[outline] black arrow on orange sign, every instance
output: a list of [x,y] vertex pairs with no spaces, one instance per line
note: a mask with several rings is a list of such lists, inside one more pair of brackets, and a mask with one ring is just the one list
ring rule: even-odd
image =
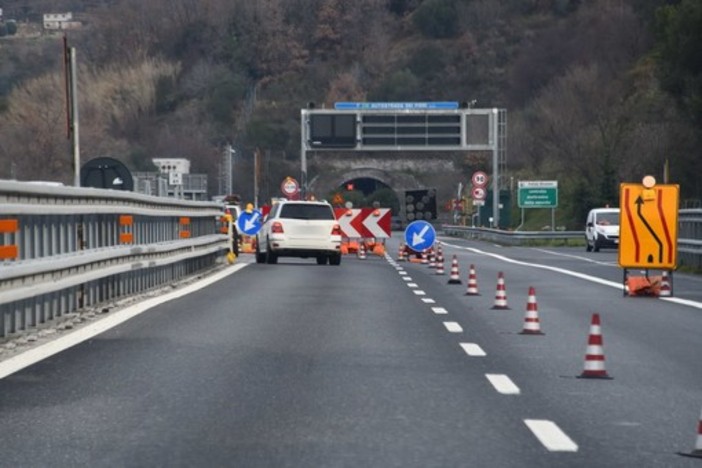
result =
[[642,210],[642,206],[645,202],[640,195],[636,200],[635,203],[637,206],[637,214],[650,233],[655,240],[659,247],[659,263],[663,263],[663,245],[657,234],[649,224],[643,215]]

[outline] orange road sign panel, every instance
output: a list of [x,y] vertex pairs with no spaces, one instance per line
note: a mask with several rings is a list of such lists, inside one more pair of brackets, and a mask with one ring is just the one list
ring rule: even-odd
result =
[[620,214],[619,265],[624,268],[675,269],[677,264],[677,236],[679,197],[679,185],[655,185],[651,188],[647,188],[640,184],[624,183],[620,185]]

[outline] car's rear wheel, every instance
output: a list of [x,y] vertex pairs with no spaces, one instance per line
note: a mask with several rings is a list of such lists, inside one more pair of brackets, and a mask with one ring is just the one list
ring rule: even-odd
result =
[[329,264],[332,265],[340,265],[341,261],[341,254],[339,253],[335,254],[333,254],[333,255],[329,257]]
[[266,262],[266,255],[265,253],[261,253],[257,242],[256,244],[256,248],[255,253],[256,263],[257,263],[261,264]]
[[266,259],[266,263],[271,264],[276,264],[278,259],[277,255],[272,252],[270,246],[270,245],[267,246]]

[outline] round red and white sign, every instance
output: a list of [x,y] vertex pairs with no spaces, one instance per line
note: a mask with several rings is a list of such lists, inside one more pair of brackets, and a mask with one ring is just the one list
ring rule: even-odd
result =
[[486,196],[486,190],[482,187],[474,187],[471,191],[471,195],[473,200],[485,200]]
[[281,192],[287,196],[291,196],[296,195],[299,191],[299,184],[295,179],[291,177],[286,177],[288,178],[284,179],[281,185]]
[[486,186],[488,181],[488,177],[486,173],[481,171],[476,171],[472,176],[471,180],[473,185],[477,187],[482,187]]

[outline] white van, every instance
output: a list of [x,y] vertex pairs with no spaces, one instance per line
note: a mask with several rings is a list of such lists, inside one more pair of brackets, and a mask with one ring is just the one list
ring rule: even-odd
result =
[[588,252],[593,251],[597,252],[602,248],[618,248],[619,242],[619,224],[620,212],[619,208],[597,208],[591,210],[588,214],[585,227],[586,249]]

